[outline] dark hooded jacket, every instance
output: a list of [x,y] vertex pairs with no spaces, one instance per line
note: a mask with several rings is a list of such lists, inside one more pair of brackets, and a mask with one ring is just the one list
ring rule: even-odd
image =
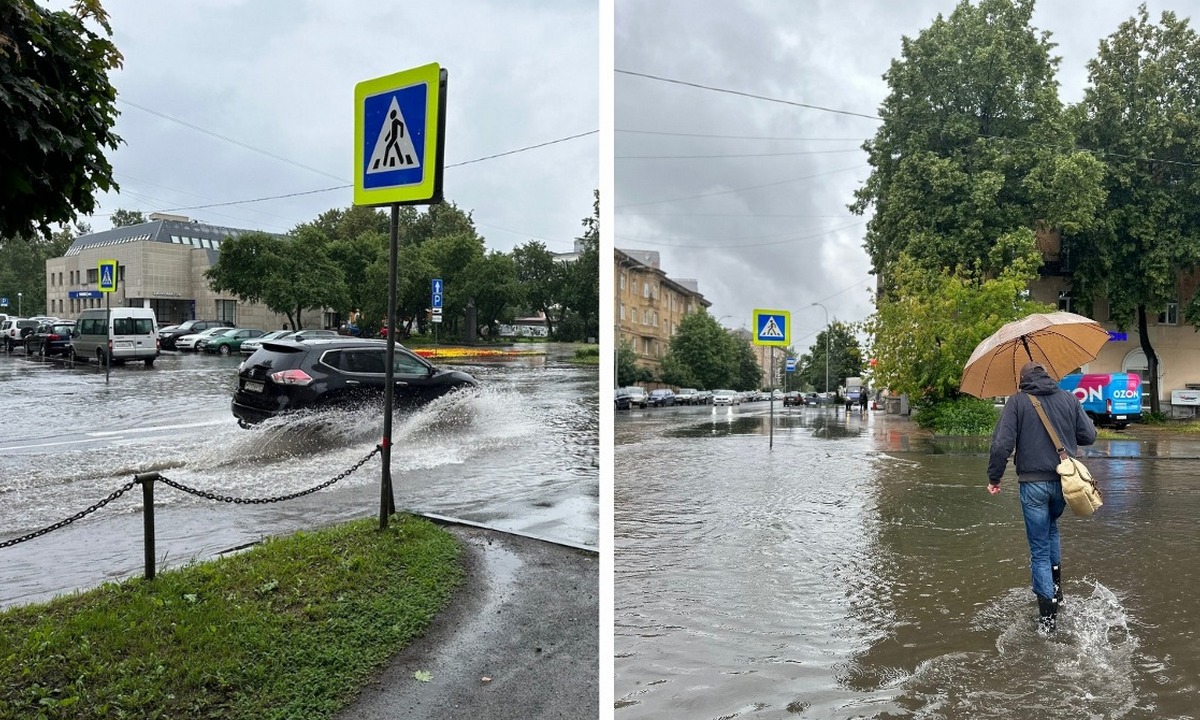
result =
[[1008,398],[992,436],[988,473],[989,483],[999,484],[1009,457],[1015,449],[1015,465],[1019,482],[1054,481],[1060,479],[1055,469],[1060,461],[1057,451],[1027,394],[1037,396],[1068,454],[1077,456],[1079,445],[1091,445],[1096,439],[1096,429],[1079,402],[1071,393],[1061,389],[1040,364],[1028,363],[1021,371],[1020,392]]

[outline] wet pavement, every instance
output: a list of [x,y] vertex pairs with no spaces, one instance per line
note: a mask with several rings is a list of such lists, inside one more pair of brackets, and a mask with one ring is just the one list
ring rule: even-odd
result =
[[[101,367],[26,359],[18,353],[0,359],[0,543],[73,516],[128,483],[136,473],[154,470],[171,479],[221,497],[272,498],[307,489],[339,475],[369,454],[380,440],[382,415],[366,410],[277,419],[247,431],[238,427],[229,409],[239,358],[167,353],[152,367],[114,367],[107,383]],[[479,395],[445,398],[411,414],[398,414],[394,422],[392,466],[397,508],[434,513],[593,548],[598,545],[598,384],[596,368],[568,364],[573,346],[521,345],[544,355],[455,362],[481,381]],[[156,549],[159,568],[205,557],[273,535],[379,514],[380,463],[377,456],[326,490],[282,503],[232,504],[190,495],[157,483],[155,492]],[[33,540],[0,551],[0,605],[47,599],[57,594],[139,574],[143,571],[141,487],[136,487],[86,518]]]
[[615,715],[618,720],[671,717],[703,718],[1192,718],[1200,682],[1200,567],[1191,560],[1200,505],[1196,482],[1200,442],[1172,438],[1102,441],[1089,450],[1089,466],[1106,491],[1106,505],[1093,518],[1062,518],[1065,600],[1058,636],[1048,641],[1035,633],[1036,607],[1029,586],[1028,553],[1011,463],[1001,495],[986,494],[986,443],[975,439],[931,439],[902,417],[807,408],[776,410],[773,449],[769,447],[766,402],[733,408],[670,408],[618,412],[615,430]]
[[[448,528],[464,544],[467,576],[448,609],[439,615],[430,631],[399,653],[377,679],[364,687],[358,699],[337,716],[346,720],[382,720],[386,718],[436,718],[440,720],[572,720],[599,717],[598,614],[598,560],[595,553],[510,534],[454,525]],[[429,674],[426,681],[417,680],[417,672]]]

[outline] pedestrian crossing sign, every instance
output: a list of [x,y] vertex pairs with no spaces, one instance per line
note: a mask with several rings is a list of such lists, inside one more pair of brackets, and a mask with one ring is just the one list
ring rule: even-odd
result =
[[355,87],[355,138],[354,201],[356,205],[426,204],[440,202],[442,195],[442,180],[447,72],[436,63],[357,83]]
[[754,309],[753,314],[755,333],[752,344],[764,346],[772,346],[787,347],[790,343],[790,312],[782,310]]
[[111,259],[100,260],[98,264],[98,291],[108,293],[114,292],[117,288],[118,264],[117,260]]

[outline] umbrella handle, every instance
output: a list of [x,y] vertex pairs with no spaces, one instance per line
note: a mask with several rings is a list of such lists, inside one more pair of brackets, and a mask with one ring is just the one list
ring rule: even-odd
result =
[[1033,361],[1032,353],[1031,353],[1026,336],[1022,335],[1020,339],[1030,361]]

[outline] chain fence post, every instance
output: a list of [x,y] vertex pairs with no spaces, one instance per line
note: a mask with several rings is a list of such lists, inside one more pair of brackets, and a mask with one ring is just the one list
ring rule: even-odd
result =
[[143,492],[144,547],[145,579],[153,580],[156,574],[155,561],[154,495],[154,483],[159,477],[159,472],[149,472],[136,475],[134,480],[142,484]]

